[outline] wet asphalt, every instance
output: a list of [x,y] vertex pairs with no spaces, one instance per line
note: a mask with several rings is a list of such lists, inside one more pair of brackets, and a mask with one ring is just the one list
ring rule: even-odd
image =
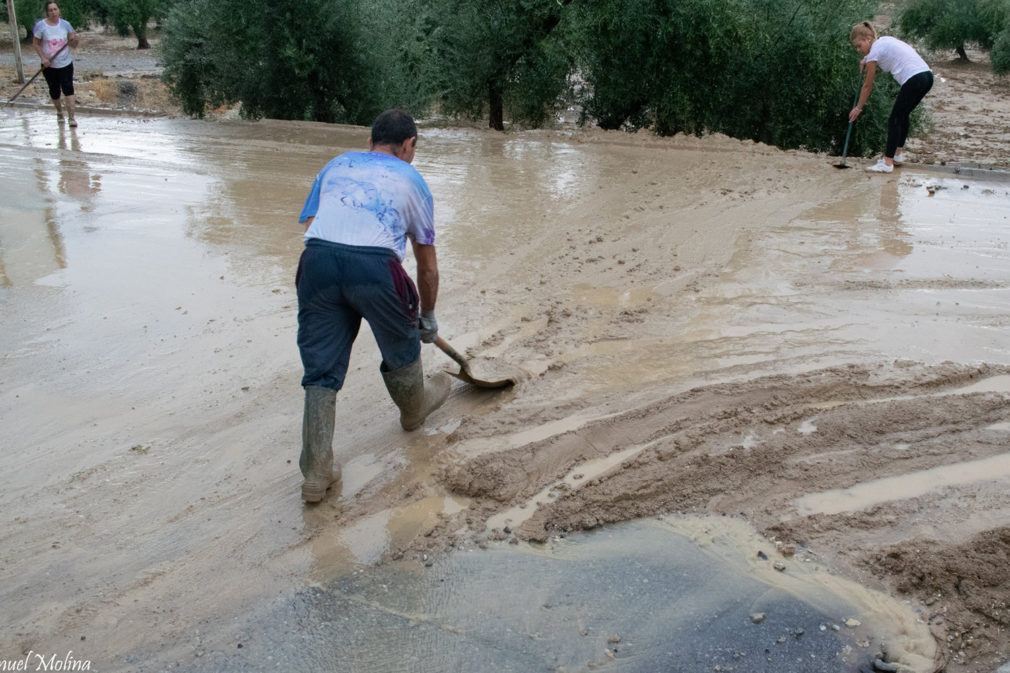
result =
[[373,673],[392,671],[466,671],[476,673],[607,670],[631,673],[725,671],[740,673],[842,673],[871,670],[873,647],[863,647],[840,621],[849,607],[841,603],[828,611],[728,568],[685,539],[639,522],[554,541],[542,547],[502,546],[457,552],[427,566],[419,562],[362,569],[322,587],[310,588],[279,599],[235,627],[235,645],[202,654],[193,664],[176,664],[165,668],[195,672],[321,670]]

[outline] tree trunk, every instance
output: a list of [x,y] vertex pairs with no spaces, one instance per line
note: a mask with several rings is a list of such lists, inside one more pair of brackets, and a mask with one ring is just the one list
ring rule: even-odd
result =
[[138,41],[137,50],[145,49],[150,49],[151,46],[147,36],[147,25],[148,19],[146,18],[136,24],[133,29]]
[[503,95],[501,89],[495,83],[489,84],[489,128],[499,131],[504,131],[503,114]]
[[961,60],[967,62],[970,60],[967,55],[963,44],[956,48],[956,52]]

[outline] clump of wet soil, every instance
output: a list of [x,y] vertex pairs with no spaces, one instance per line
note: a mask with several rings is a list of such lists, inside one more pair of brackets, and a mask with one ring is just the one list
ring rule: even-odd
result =
[[962,665],[973,660],[991,658],[995,667],[1004,651],[1010,631],[1010,535],[1010,528],[1003,527],[978,533],[963,544],[953,545],[937,539],[916,539],[886,548],[860,560],[866,569],[895,587],[898,594],[922,600],[927,607],[927,618],[951,664]]

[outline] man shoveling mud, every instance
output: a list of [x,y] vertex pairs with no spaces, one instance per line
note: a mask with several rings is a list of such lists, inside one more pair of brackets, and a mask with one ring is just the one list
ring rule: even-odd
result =
[[[413,118],[399,110],[388,110],[378,116],[371,127],[370,152],[347,152],[330,161],[317,176],[298,221],[306,225],[305,244],[295,279],[299,304],[297,340],[304,369],[302,382],[305,392],[302,450],[299,464],[304,477],[302,496],[306,502],[322,501],[328,488],[340,478],[340,468],[333,465],[332,445],[336,394],[344,383],[351,349],[363,318],[368,321],[382,355],[381,372],[388,391],[401,412],[400,423],[405,430],[415,429],[447,398],[450,378],[440,373],[425,383],[420,357],[420,342],[432,343],[438,336],[434,312],[439,278],[434,241],[433,200],[425,180],[411,165],[416,150],[417,132]],[[402,266],[408,237],[412,242],[417,268],[417,287]]]

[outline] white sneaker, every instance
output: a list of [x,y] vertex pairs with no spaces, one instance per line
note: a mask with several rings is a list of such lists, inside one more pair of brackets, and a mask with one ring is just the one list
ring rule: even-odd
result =
[[866,167],[866,171],[870,172],[881,173],[889,173],[893,172],[893,166],[886,164],[883,158],[877,160],[876,164]]
[[895,165],[901,165],[906,162],[906,157],[903,152],[902,153],[896,154],[893,159]]

